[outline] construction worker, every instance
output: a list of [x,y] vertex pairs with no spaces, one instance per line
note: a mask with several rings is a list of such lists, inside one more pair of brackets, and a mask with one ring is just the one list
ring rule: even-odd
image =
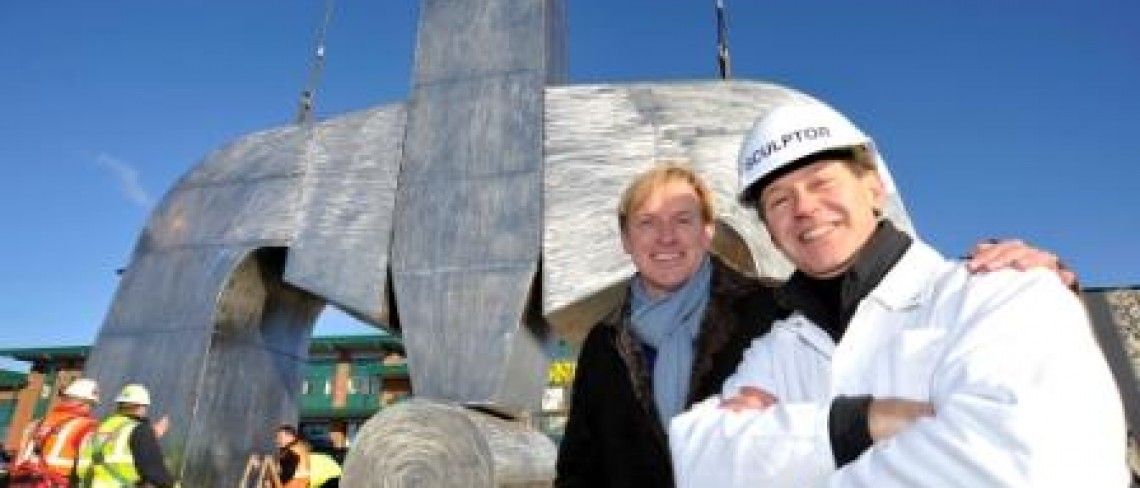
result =
[[295,427],[288,424],[281,424],[275,431],[275,441],[278,447],[277,459],[280,485],[283,488],[334,488],[338,486],[341,473],[341,467],[328,453],[314,452],[311,445],[302,438]]
[[98,423],[91,410],[98,402],[98,385],[93,379],[79,378],[71,382],[60,394],[60,399],[41,420],[33,424],[24,434],[12,470],[12,486],[18,486],[22,478],[47,477],[54,486],[74,486],[71,481],[79,451],[84,440],[90,435]]
[[284,424],[277,427],[275,435],[275,442],[278,448],[277,459],[280,484],[283,488],[308,488],[310,475],[309,466],[311,447],[300,437],[296,428],[291,425]]
[[167,488],[176,486],[175,481],[165,464],[158,438],[164,434],[168,425],[167,417],[151,425],[146,413],[151,402],[149,391],[141,384],[127,384],[115,399],[117,405],[116,412],[101,422],[98,428],[81,450],[77,471],[81,487],[90,488],[146,487]]

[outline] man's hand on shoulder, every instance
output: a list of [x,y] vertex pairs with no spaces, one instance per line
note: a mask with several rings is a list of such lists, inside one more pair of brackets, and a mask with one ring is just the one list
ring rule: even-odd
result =
[[999,240],[991,239],[977,243],[969,256],[967,263],[967,269],[974,273],[981,273],[1006,269],[1026,270],[1036,268],[1042,268],[1052,271],[1057,274],[1065,286],[1075,291],[1079,291],[1079,287],[1077,275],[1065,265],[1056,254],[1033,247],[1023,241],[1015,239]]

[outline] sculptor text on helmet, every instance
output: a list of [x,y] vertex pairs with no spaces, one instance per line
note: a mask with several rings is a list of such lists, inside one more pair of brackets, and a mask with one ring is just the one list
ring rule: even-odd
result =
[[830,131],[828,127],[824,126],[817,127],[809,127],[782,134],[778,138],[765,141],[762,146],[755,149],[746,158],[744,163],[746,167],[744,171],[749,171],[754,170],[755,166],[765,159],[770,157],[775,153],[789,146],[789,144],[800,143],[811,140],[830,137]]
[[746,136],[741,149],[739,166],[741,186],[741,202],[751,205],[757,183],[766,176],[786,165],[813,154],[831,149],[870,144],[870,139],[844,116],[820,103],[798,103],[777,107],[758,119]]

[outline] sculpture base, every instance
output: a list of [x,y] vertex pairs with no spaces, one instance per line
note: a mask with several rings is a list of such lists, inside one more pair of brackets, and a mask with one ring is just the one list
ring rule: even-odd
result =
[[554,465],[557,449],[548,437],[521,421],[505,419],[457,405],[415,399],[384,410],[370,419],[359,431],[346,460],[340,486],[348,488],[401,487],[550,487],[554,478]]

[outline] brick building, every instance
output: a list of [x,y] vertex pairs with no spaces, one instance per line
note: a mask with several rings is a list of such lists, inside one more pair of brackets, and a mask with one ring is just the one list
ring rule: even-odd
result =
[[[303,374],[300,401],[301,430],[317,444],[327,443],[332,447],[344,447],[363,423],[375,412],[410,395],[411,389],[401,341],[398,337],[385,334],[315,337],[310,342],[308,363]],[[0,350],[0,356],[31,363],[27,373],[0,370],[0,436],[4,450],[11,452],[16,449],[21,434],[30,422],[44,414],[56,399],[59,391],[73,379],[81,375],[90,346],[66,346],[62,347],[19,348]]]
[[17,406],[18,393],[23,390],[27,382],[27,374],[13,371],[4,370],[0,370],[0,440],[6,439],[8,430],[9,423]]

